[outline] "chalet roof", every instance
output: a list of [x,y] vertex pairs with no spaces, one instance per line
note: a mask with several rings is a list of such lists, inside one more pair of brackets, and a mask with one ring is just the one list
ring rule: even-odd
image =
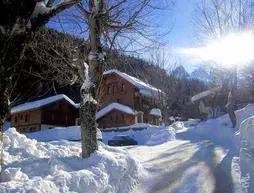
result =
[[104,72],[103,75],[106,75],[114,73],[120,76],[124,79],[126,80],[137,88],[141,94],[150,97],[154,97],[152,98],[158,97],[159,93],[164,93],[161,90],[151,85],[144,82],[139,79],[122,72],[119,71],[115,69],[113,69]]
[[96,114],[96,119],[98,119],[102,117],[108,113],[113,110],[118,110],[128,114],[135,115],[134,109],[133,111],[130,107],[117,103],[115,102],[113,103],[112,103],[107,106],[98,112]]
[[63,94],[59,94],[61,95],[57,95],[43,99],[30,102],[25,103],[14,107],[11,109],[11,114],[16,113],[17,113],[28,110],[39,108],[46,105],[63,99],[70,103],[70,104],[76,108],[80,107],[79,106],[79,104],[74,103],[70,98]]

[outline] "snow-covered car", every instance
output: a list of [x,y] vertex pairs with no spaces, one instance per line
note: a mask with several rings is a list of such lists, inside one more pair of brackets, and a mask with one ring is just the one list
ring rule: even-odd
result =
[[134,145],[138,145],[137,141],[126,135],[118,135],[112,138],[112,139],[108,141],[108,145],[113,146],[123,146]]

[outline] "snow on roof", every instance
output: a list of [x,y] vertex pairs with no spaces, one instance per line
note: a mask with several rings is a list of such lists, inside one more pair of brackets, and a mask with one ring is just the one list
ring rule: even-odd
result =
[[210,90],[209,90],[202,92],[192,97],[191,100],[193,102],[197,101],[208,96],[213,94],[214,93]]
[[139,79],[122,72],[119,71],[115,69],[114,69],[103,72],[103,75],[107,75],[110,74],[115,73],[123,78],[139,89],[140,93],[146,96],[153,97],[157,96],[158,94],[162,92],[161,90],[155,87],[140,80]]
[[162,117],[161,110],[157,108],[153,108],[153,110],[152,108],[149,114],[156,116]]
[[55,102],[59,100],[65,99],[67,101],[76,108],[80,107],[79,106],[79,104],[74,103],[72,100],[65,95],[63,94],[59,94],[61,95],[57,95],[43,99],[30,102],[25,103],[14,107],[11,109],[11,114],[16,113],[24,111],[41,107],[51,103]]
[[135,115],[135,112],[129,107],[115,102],[113,103],[112,103],[107,106],[98,112],[96,114],[96,119],[98,119],[105,115],[109,112],[113,110],[118,110],[126,113],[129,114]]

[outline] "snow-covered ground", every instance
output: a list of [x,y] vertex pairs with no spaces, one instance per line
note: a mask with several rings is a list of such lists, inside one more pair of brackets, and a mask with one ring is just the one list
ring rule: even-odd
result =
[[[71,142],[66,140],[80,140],[80,127],[59,128],[27,134],[27,137],[18,133],[12,128],[4,133],[4,169],[2,178],[5,182],[0,184],[0,192],[108,192],[160,193],[168,192],[191,193],[200,192],[204,193],[221,192],[250,193],[254,192],[254,145],[253,141],[254,125],[254,105],[250,105],[236,112],[238,124],[236,130],[241,128],[236,136],[231,127],[229,117],[225,115],[215,119],[210,119],[204,122],[194,119],[183,122],[176,122],[169,127],[158,127],[145,124],[132,126],[130,130],[119,129],[115,132],[102,132],[104,144],[116,135],[127,135],[138,141],[139,146],[119,147],[110,147],[101,143],[97,152],[87,159],[80,158],[80,142]],[[138,132],[134,130],[141,127],[147,128]],[[236,151],[236,146],[240,148],[240,157]],[[47,142],[40,142],[28,138],[32,138]]]
[[1,178],[4,182],[0,184],[0,193],[11,192],[78,192],[82,193],[107,192],[129,192],[132,188],[140,179],[144,175],[142,166],[124,149],[114,148],[100,144],[97,152],[87,159],[80,158],[81,146],[80,142],[58,141],[48,143],[40,142],[27,138],[25,135],[19,134],[13,127],[4,133],[3,170]]

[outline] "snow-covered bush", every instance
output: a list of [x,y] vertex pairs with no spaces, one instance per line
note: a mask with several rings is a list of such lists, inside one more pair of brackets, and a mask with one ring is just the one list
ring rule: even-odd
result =
[[99,145],[99,150],[92,154],[87,160],[80,157],[81,149],[81,142],[56,141],[48,143],[42,142],[38,142],[32,139],[28,139],[25,135],[20,134],[13,128],[11,128],[4,133],[3,139],[4,143],[3,158],[3,171],[1,176],[3,183],[0,183],[0,193],[9,192],[78,192],[82,193],[107,192],[129,192],[132,187],[143,173],[142,167],[127,151],[106,146],[101,143]]
[[168,129],[162,129],[156,132],[152,135],[150,139],[147,143],[147,145],[159,145],[163,143],[165,143],[169,141],[175,140],[176,138],[176,134],[174,128],[170,127],[166,128]]

